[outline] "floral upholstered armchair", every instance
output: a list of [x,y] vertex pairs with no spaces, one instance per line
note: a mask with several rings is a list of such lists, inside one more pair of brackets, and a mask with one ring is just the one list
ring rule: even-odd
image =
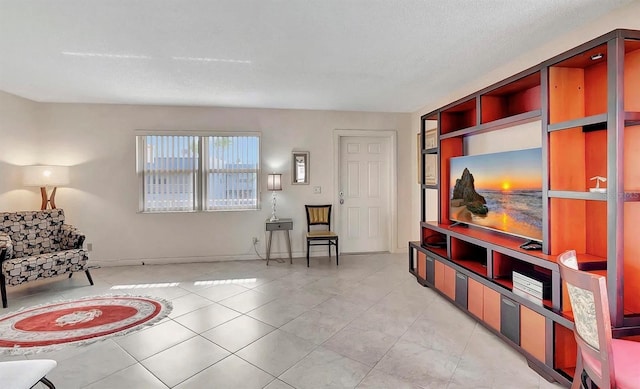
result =
[[51,210],[10,212],[0,213],[0,289],[2,296],[3,308],[7,307],[6,285],[12,286],[35,280],[69,273],[69,279],[74,272],[84,271],[91,285],[94,285],[87,266],[88,256],[86,251],[82,248],[85,236],[74,227],[64,223],[65,217],[62,209]]

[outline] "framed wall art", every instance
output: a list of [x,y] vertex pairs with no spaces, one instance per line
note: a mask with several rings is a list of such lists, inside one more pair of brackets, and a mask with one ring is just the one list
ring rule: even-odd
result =
[[438,159],[438,154],[425,154],[425,162],[424,185],[437,185],[438,175],[437,173],[438,169],[437,165]]
[[309,184],[309,173],[310,169],[309,160],[309,152],[303,151],[293,151],[292,154],[292,184],[297,185],[305,185]]
[[436,129],[432,129],[425,132],[425,149],[431,149],[436,148],[438,147],[437,138],[437,131]]

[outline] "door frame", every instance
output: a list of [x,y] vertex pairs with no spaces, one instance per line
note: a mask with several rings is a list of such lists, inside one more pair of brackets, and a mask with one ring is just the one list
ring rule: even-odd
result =
[[342,137],[383,137],[389,139],[389,149],[386,153],[389,158],[389,171],[390,181],[388,187],[388,208],[389,214],[388,223],[389,239],[388,244],[390,253],[398,252],[397,241],[398,228],[397,223],[397,190],[393,190],[397,187],[397,130],[363,130],[335,129],[333,133],[334,179],[334,191],[333,196],[335,228],[339,236],[343,230],[341,223],[341,208],[339,202],[339,196],[341,176],[340,155],[340,146]]

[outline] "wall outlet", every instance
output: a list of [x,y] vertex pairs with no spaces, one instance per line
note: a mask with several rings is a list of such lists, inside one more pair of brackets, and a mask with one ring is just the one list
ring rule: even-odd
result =
[[259,241],[260,240],[256,237],[254,237],[253,236],[252,241],[254,245],[258,243]]
[[87,251],[90,252],[93,250],[93,244],[91,243],[87,243]]

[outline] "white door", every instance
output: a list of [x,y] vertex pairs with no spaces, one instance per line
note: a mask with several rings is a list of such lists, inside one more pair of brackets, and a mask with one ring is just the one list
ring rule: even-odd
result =
[[390,211],[389,196],[391,176],[390,169],[390,143],[388,137],[352,136],[341,136],[340,141],[340,187],[343,203],[335,204],[339,208],[340,226],[340,251],[345,253],[383,251],[389,251],[389,223]]

